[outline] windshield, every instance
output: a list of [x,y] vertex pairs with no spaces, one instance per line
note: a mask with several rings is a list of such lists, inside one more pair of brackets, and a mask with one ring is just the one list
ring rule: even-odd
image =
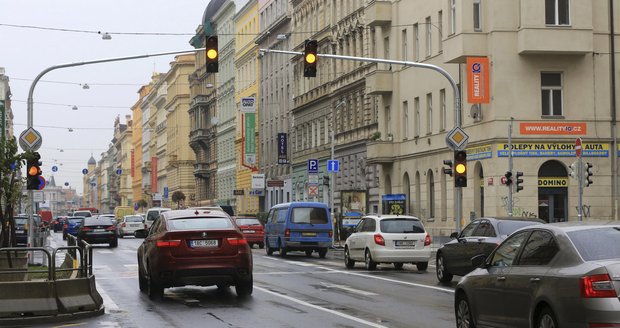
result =
[[96,217],[94,218],[86,218],[84,221],[84,226],[107,225],[113,225],[113,223],[112,219],[105,217]]
[[236,221],[237,225],[261,225],[258,219],[250,218],[237,218]]
[[294,207],[292,213],[292,217],[291,222],[296,223],[323,224],[328,223],[327,211],[323,208],[309,207]]
[[620,259],[620,248],[616,246],[620,244],[620,227],[603,227],[569,232],[567,234],[584,260],[587,261],[601,260],[616,259]]
[[418,220],[400,218],[398,219],[385,219],[380,221],[380,228],[381,232],[388,233],[424,233],[425,230],[421,222]]
[[16,224],[19,225],[25,225],[28,221],[28,219],[26,218],[14,218]]
[[81,218],[72,218],[67,221],[71,224],[79,224],[84,220]]

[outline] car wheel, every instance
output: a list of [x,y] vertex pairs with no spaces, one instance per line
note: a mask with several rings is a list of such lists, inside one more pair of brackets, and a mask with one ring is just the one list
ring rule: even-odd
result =
[[162,298],[164,293],[164,289],[161,285],[157,283],[150,277],[150,272],[149,274],[149,278],[147,284],[147,291],[146,291],[149,298],[149,299],[154,300],[158,300]]
[[447,271],[445,265],[445,261],[444,257],[440,254],[438,254],[436,260],[436,274],[437,278],[439,281],[444,283],[451,282],[453,278],[453,275],[448,272]]
[[117,239],[113,240],[112,242],[110,242],[109,246],[112,248],[116,248],[118,245],[118,240]]
[[306,257],[312,257],[312,252],[314,251],[310,250],[306,250],[305,253]]
[[319,257],[321,258],[325,258],[325,257],[327,253],[327,249],[320,249],[318,252]]
[[416,265],[418,271],[426,271],[428,267],[428,262],[417,262]]
[[63,240],[66,240],[67,239],[67,235],[65,234],[63,234]]
[[118,235],[119,238],[124,238],[124,234],[120,233]]
[[352,260],[350,257],[349,251],[348,247],[345,247],[344,256],[344,261],[346,268],[353,268],[355,264],[355,260]]
[[259,248],[262,249],[266,246],[265,245],[264,243],[259,243]]
[[471,312],[471,308],[467,298],[464,294],[459,294],[461,295],[457,296],[455,309],[456,325],[457,328],[475,328],[475,325],[473,321],[473,317]]
[[148,287],[147,284],[148,284],[147,280],[144,276],[142,266],[140,263],[142,261],[138,260],[139,266],[138,279],[139,277],[139,288],[141,292],[145,292],[146,291]]
[[287,253],[286,247],[280,242],[280,244],[279,253],[281,257],[286,257]]
[[227,284],[217,284],[217,286],[218,290],[223,291],[223,290],[227,290],[229,287],[229,285]]
[[377,263],[372,260],[372,256],[371,255],[370,250],[367,249],[365,253],[365,268],[368,270],[374,270],[376,269]]
[[400,262],[395,262],[397,263],[393,263],[394,267],[399,270],[403,270],[402,269],[404,265],[404,263]]
[[253,280],[251,276],[247,279],[242,279],[236,282],[235,286],[235,290],[238,297],[240,298],[247,297],[252,294],[253,290]]
[[558,326],[557,320],[553,312],[550,308],[546,307],[545,307],[540,313],[537,320],[537,324],[536,327],[539,328],[557,328]]

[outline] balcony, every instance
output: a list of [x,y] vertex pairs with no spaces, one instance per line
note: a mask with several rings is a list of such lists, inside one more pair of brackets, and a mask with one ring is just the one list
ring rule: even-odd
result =
[[202,178],[207,178],[210,176],[209,169],[209,165],[206,163],[198,163],[194,164],[194,172],[193,170],[194,176]]
[[443,53],[444,61],[450,63],[462,63],[466,62],[466,58],[472,56],[487,56],[488,52],[487,47],[487,34],[483,33],[461,33],[449,37],[443,41]]
[[395,160],[395,150],[394,143],[390,141],[374,141],[367,144],[367,164],[392,164]]
[[392,7],[390,1],[371,1],[365,9],[365,15],[369,26],[374,26],[385,25],[389,24],[392,20]]
[[392,72],[385,70],[374,70],[366,75],[366,85],[369,95],[381,95],[388,94],[392,93]]
[[204,145],[208,145],[208,140],[212,137],[212,133],[210,133],[209,129],[203,128],[198,128],[200,129],[195,129],[190,131],[190,145],[194,144],[198,144],[200,143]]
[[529,27],[518,30],[518,53],[522,55],[535,54],[564,55],[581,55],[593,52],[593,33],[591,29],[576,29],[568,27]]

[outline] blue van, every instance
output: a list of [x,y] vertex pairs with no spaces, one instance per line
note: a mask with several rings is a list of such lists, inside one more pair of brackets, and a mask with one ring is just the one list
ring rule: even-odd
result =
[[332,246],[333,230],[333,222],[326,204],[315,202],[293,202],[274,205],[271,209],[266,222],[264,236],[267,255],[272,255],[275,250],[279,251],[280,255],[284,257],[290,251],[305,251],[307,257],[311,257],[313,250],[317,252],[320,258],[324,258],[328,249]]

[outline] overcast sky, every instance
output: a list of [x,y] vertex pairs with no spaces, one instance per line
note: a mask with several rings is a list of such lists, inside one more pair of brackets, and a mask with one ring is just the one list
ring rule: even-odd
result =
[[[105,1],[84,0],[0,0],[0,67],[5,67],[5,74],[9,76],[13,103],[15,137],[27,128],[26,100],[32,80],[43,70],[54,65],[100,59],[190,49],[189,41],[201,21],[208,0],[112,0]],[[59,69],[46,74],[37,85],[34,92],[34,128],[42,134],[43,143],[39,151],[42,157],[44,175],[48,180],[53,173],[57,185],[68,184],[82,194],[82,173],[91,155],[98,161],[111,142],[114,120],[118,115],[125,124],[125,116],[131,114],[130,108],[137,100],[140,86],[148,83],[153,72],[167,72],[174,55]],[[112,40],[103,40],[100,34],[39,29],[44,28],[110,32]],[[121,33],[167,33],[184,35],[134,35]],[[32,26],[38,28],[14,27],[8,25]],[[52,165],[58,166],[58,172],[52,173]],[[83,89],[82,84],[88,84],[90,89]],[[79,110],[71,110],[76,105]]]

